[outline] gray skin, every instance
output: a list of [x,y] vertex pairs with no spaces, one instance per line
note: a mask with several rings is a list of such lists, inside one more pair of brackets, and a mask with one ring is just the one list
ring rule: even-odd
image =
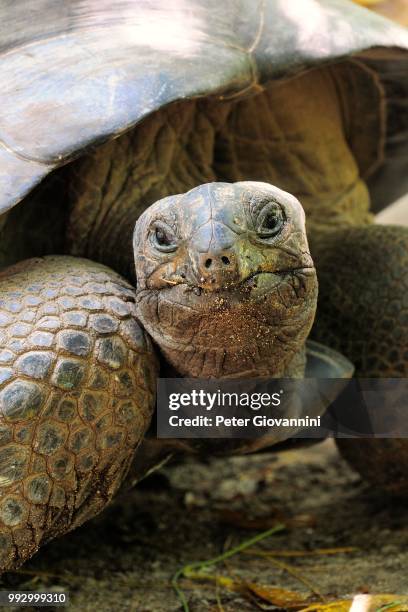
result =
[[298,200],[293,196],[269,184],[257,182],[207,183],[182,194],[168,197],[157,202],[143,213],[137,222],[134,234],[134,246],[137,282],[137,316],[177,375],[208,378],[269,376],[274,377],[304,376],[305,344],[315,316],[317,297],[317,279],[306,236],[304,212]]

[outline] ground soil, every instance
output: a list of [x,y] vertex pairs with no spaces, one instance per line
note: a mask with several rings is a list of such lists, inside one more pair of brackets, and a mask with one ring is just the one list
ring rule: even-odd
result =
[[[338,455],[332,441],[305,449],[243,457],[210,459],[205,462],[190,460],[168,465],[121,498],[99,517],[76,531],[47,545],[20,572],[4,575],[1,588],[30,589],[52,588],[69,592],[71,601],[68,610],[103,611],[171,612],[181,610],[180,602],[170,584],[170,579],[179,568],[192,562],[209,559],[281,521],[288,526],[285,530],[268,538],[245,553],[238,554],[211,569],[210,573],[232,577],[237,583],[249,581],[308,594],[313,590],[318,591],[330,601],[359,592],[408,594],[408,528],[406,522],[406,504],[391,499],[362,482]],[[191,612],[214,610],[235,611],[257,610],[259,604],[238,593],[215,587],[214,580],[181,580]],[[351,546],[343,553],[298,557],[265,557],[252,554],[254,550],[273,551],[312,551]],[[269,605],[261,609],[286,610]]]

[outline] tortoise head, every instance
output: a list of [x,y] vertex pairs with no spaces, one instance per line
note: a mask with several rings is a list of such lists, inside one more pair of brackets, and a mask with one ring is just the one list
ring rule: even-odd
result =
[[317,295],[317,279],[306,236],[304,212],[298,200],[290,194],[268,184],[257,182],[207,183],[182,194],[163,198],[147,209],[137,221],[134,234],[134,247],[137,283],[137,305],[139,318],[167,359],[180,374],[193,376],[283,375],[295,357],[302,350],[314,318]]

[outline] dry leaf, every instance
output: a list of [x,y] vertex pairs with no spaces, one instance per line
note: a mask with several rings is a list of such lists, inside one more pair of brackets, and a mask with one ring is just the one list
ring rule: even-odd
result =
[[246,582],[245,587],[253,594],[264,601],[273,605],[284,608],[288,610],[299,610],[310,601],[310,596],[303,593],[298,593],[278,588],[270,587],[250,582]]
[[357,603],[357,597],[361,603],[360,610],[366,612],[408,612],[408,597],[405,595],[400,596],[391,594],[377,594],[375,595],[358,595],[353,599],[336,601],[325,604],[313,604],[300,610],[300,612],[348,612],[358,610],[357,606],[353,606],[353,603]]

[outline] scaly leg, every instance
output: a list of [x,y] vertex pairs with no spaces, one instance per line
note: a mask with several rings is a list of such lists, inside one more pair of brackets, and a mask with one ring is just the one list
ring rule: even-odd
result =
[[156,361],[150,343],[133,317],[134,295],[132,287],[113,271],[101,265],[82,259],[55,256],[28,260],[0,273],[0,571],[15,568],[37,551],[41,544],[74,528],[101,511],[112,498],[123,481],[135,451],[150,422],[153,406]]

